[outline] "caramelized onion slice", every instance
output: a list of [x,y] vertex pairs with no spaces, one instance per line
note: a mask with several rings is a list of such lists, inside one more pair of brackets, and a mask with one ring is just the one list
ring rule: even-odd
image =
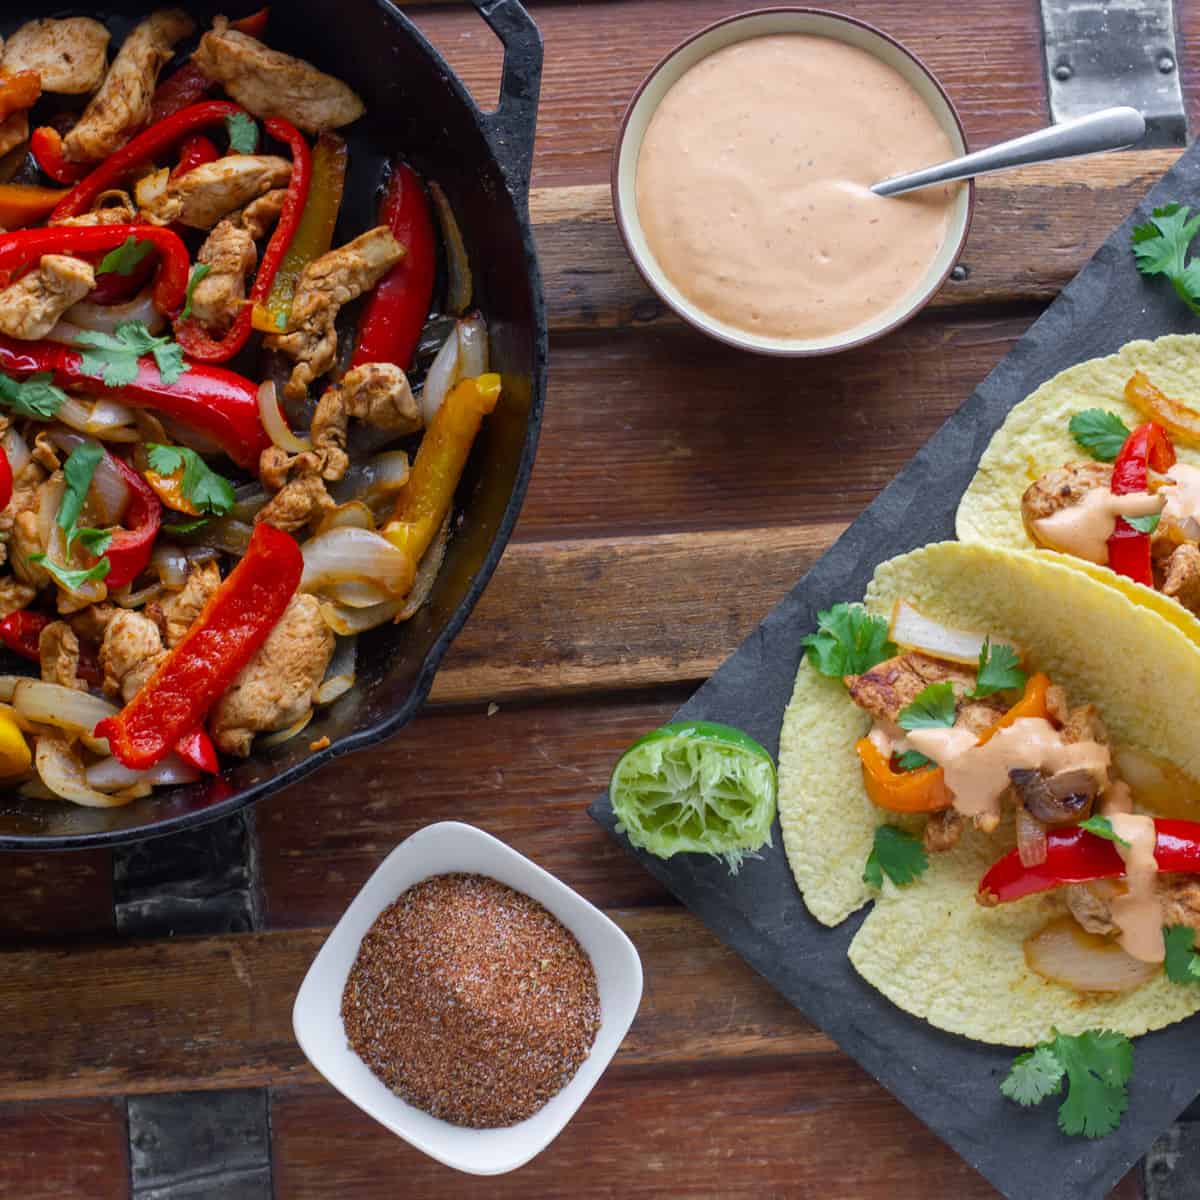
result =
[[957,629],[926,616],[901,597],[894,604],[889,629],[889,638],[903,649],[919,651],[942,660],[973,666],[977,665],[985,640],[990,640],[992,646],[1006,645],[1020,657],[1022,651],[1011,642],[982,633]]
[[108,740],[92,736],[94,729],[101,720],[116,715],[118,710],[110,703],[86,692],[39,680],[24,678],[15,685],[12,696],[12,703],[17,712],[28,720],[62,729],[78,737],[94,753],[109,755]]
[[1051,981],[1085,993],[1119,993],[1136,989],[1161,971],[1161,964],[1143,962],[1131,956],[1115,941],[1087,932],[1071,916],[1063,916],[1050,922],[1024,941],[1024,953],[1027,964],[1034,972]]

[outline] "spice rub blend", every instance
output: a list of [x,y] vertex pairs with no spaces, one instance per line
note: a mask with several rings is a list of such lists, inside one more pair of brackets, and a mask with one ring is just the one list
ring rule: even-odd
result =
[[342,1017],[350,1045],[378,1078],[409,1103],[453,1124],[477,1128],[507,1127],[532,1116],[569,1082],[589,1053],[600,1024],[600,1003],[594,968],[574,936],[539,902],[493,879],[481,875],[454,873],[431,877],[413,886],[382,912],[363,939],[342,997]]

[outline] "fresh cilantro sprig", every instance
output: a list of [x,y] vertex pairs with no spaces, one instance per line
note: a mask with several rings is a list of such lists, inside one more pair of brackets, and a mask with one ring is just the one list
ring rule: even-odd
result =
[[97,268],[97,274],[114,273],[124,277],[130,276],[143,260],[153,249],[153,243],[147,240],[140,240],[131,234],[122,244],[106,254]]
[[907,750],[898,756],[897,762],[901,771],[908,771],[918,769],[922,767],[935,765],[931,759],[915,750]]
[[808,648],[810,660],[820,673],[831,678],[863,673],[897,653],[897,647],[887,639],[888,623],[883,617],[872,614],[857,604],[838,603],[833,608],[818,613],[818,630],[802,639],[802,644]]
[[1133,1068],[1133,1046],[1127,1037],[1112,1031],[1088,1031],[1077,1036],[1065,1035],[1055,1030],[1053,1039],[1016,1058],[1008,1075],[1000,1085],[1001,1094],[1023,1106],[1032,1106],[1061,1091],[1064,1077],[1068,1086],[1067,1096],[1058,1111],[1058,1126],[1064,1133],[1092,1138],[1103,1137],[1115,1130],[1128,1106],[1127,1085]]
[[50,382],[53,377],[50,372],[33,374],[22,382],[5,375],[0,375],[0,405],[12,410],[17,415],[39,420],[52,420],[66,399],[66,394]]
[[1131,844],[1116,833],[1109,818],[1101,815],[1094,815],[1078,823],[1079,827],[1095,836],[1103,838],[1121,846],[1128,848]]
[[983,698],[1004,690],[1024,687],[1027,678],[1025,672],[1021,669],[1019,657],[1011,647],[1005,644],[992,645],[989,638],[985,638],[979,657],[975,687],[970,694],[972,698]]
[[258,125],[249,115],[239,112],[226,116],[225,123],[231,152],[239,154],[253,154],[257,151],[259,136]]
[[939,682],[927,686],[907,705],[899,711],[897,722],[902,729],[909,731],[931,728],[952,728],[956,718],[956,700],[952,685],[948,682]]
[[66,533],[66,548],[69,552],[75,540],[84,532],[76,526],[87,497],[96,469],[105,456],[104,448],[95,443],[81,443],[71,453],[63,465],[65,486],[56,519],[58,526]]
[[875,832],[873,848],[867,859],[862,878],[865,883],[876,888],[882,888],[884,874],[896,885],[903,886],[913,882],[929,867],[928,858],[920,840],[914,835],[894,826],[885,824],[878,827]]
[[101,377],[108,387],[122,387],[131,384],[138,376],[140,356],[152,355],[165,384],[172,385],[189,369],[183,358],[182,348],[167,337],[153,336],[143,322],[127,321],[117,326],[115,335],[96,331],[84,331],[75,336],[75,344],[88,348],[83,353],[81,367],[84,372]]
[[1131,432],[1119,416],[1110,411],[1094,408],[1074,414],[1069,421],[1069,431],[1074,440],[1095,459],[1105,462],[1114,461]]
[[1131,527],[1142,533],[1149,534],[1155,531],[1161,519],[1161,514],[1154,513],[1143,516],[1127,516],[1123,518]]
[[186,535],[196,532],[210,524],[211,518],[207,517],[198,517],[189,520],[171,523],[165,523],[161,526],[164,531],[176,535]]
[[196,263],[191,269],[185,295],[185,304],[180,314],[180,321],[187,319],[192,313],[194,291],[196,287],[212,270],[211,264],[203,263]]
[[1178,924],[1163,927],[1165,951],[1165,969],[1168,979],[1172,982],[1180,984],[1193,984],[1200,983],[1200,955],[1196,951],[1195,940],[1196,932],[1191,926]]
[[1166,275],[1178,296],[1194,314],[1200,315],[1200,262],[1187,260],[1187,253],[1191,242],[1200,228],[1200,215],[1191,218],[1191,209],[1175,202],[1153,210],[1149,222],[1134,227],[1132,233],[1132,247],[1138,270],[1145,276]]
[[46,554],[30,555],[30,561],[41,565],[69,591],[75,591],[87,583],[105,579],[110,569],[110,560],[106,557],[102,557],[92,567],[83,569],[71,569],[62,567],[49,560]]
[[212,470],[198,453],[186,447],[151,443],[146,446],[149,468],[160,476],[171,476],[182,470],[180,486],[182,493],[201,514],[220,516],[228,512],[235,503],[234,489],[230,481]]

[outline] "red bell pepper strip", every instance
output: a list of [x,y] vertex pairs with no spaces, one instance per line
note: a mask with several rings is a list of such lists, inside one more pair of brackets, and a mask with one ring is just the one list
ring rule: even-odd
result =
[[[1047,857],[1043,864],[1027,867],[1021,864],[1018,851],[1013,850],[993,864],[979,884],[977,899],[987,905],[1004,903],[1069,884],[1123,876],[1127,869],[1114,844],[1077,827],[1047,831]],[[1160,872],[1200,872],[1200,823],[1175,819],[1156,819],[1155,858]]]
[[279,118],[269,118],[264,123],[267,133],[278,141],[288,144],[292,155],[292,172],[279,220],[264,252],[247,302],[241,309],[231,328],[220,341],[213,340],[200,322],[191,317],[175,326],[176,338],[190,358],[203,362],[216,363],[227,361],[242,349],[250,336],[254,306],[266,301],[275,277],[297,230],[308,197],[312,175],[312,155],[305,137],[293,125]]
[[250,37],[261,40],[267,30],[270,13],[270,6],[266,6],[244,17],[230,21],[229,27]]
[[133,582],[147,566],[161,522],[161,504],[158,497],[139,473],[122,460],[109,455],[131,493],[124,517],[128,527],[114,531],[105,555],[111,563],[104,582],[110,590]]
[[88,213],[101,193],[120,185],[132,171],[171,149],[189,135],[203,129],[223,124],[228,116],[246,111],[239,106],[226,101],[207,101],[192,105],[150,126],[101,163],[72,188],[54,210],[51,219],[55,221]]
[[155,305],[164,313],[175,315],[184,305],[190,269],[190,259],[186,246],[177,234],[166,228],[147,225],[120,224],[104,226],[55,226],[11,231],[0,235],[0,287],[7,287],[19,274],[39,261],[43,254],[68,254],[83,255],[115,249],[131,237],[152,243],[158,251],[159,267],[154,290]]
[[150,127],[203,100],[216,84],[193,62],[189,61],[157,86],[152,101]]
[[[1156,423],[1148,422],[1135,428],[1126,440],[1114,464],[1111,489],[1115,496],[1147,491],[1148,486],[1148,469],[1164,472],[1175,463],[1175,451],[1165,431]],[[1137,530],[1122,517],[1118,517],[1114,531],[1108,542],[1108,565],[1116,572],[1148,587],[1153,587],[1150,535]]]
[[147,769],[160,760],[186,734],[198,726],[273,630],[299,585],[303,567],[302,553],[294,537],[269,525],[256,524],[247,552],[213,595],[187,633],[142,688],[119,713],[98,723],[94,736],[107,738],[113,754],[130,769]]
[[30,139],[30,150],[40,170],[47,176],[59,184],[72,185],[84,178],[89,172],[89,165],[71,163],[66,160],[61,133],[52,126],[41,126],[34,130]]
[[202,772],[209,774],[217,774],[219,765],[215,748],[207,732],[201,724],[176,742],[175,750],[183,760]]
[[12,498],[14,487],[14,477],[10,461],[3,449],[0,449],[0,510],[8,505]]
[[215,161],[219,156],[216,146],[210,139],[200,133],[186,139],[180,147],[178,164],[170,173],[170,180],[176,179],[201,165]]
[[12,652],[33,662],[40,662],[39,641],[41,632],[50,622],[50,618],[43,614],[27,610],[22,610],[12,613],[0,620],[0,642]]
[[41,372],[50,372],[54,384],[62,389],[115,399],[135,407],[157,411],[215,439],[234,462],[249,470],[256,470],[261,452],[270,444],[260,421],[256,383],[223,368],[194,364],[173,384],[165,384],[152,358],[141,358],[137,379],[122,387],[108,387],[99,377],[83,372],[81,352],[61,343],[22,341],[0,336],[0,372],[22,379]]
[[351,366],[374,362],[390,362],[406,370],[410,367],[420,334],[429,312],[436,268],[436,245],[434,228],[424,188],[417,174],[404,163],[396,162],[379,212],[379,221],[387,226],[406,250],[404,258],[391,269],[378,284],[367,301]]
[[96,285],[87,297],[88,302],[101,305],[114,305],[130,300],[141,291],[155,270],[157,263],[157,256],[152,252],[141,259],[128,275],[122,275],[116,272],[105,272],[96,275]]

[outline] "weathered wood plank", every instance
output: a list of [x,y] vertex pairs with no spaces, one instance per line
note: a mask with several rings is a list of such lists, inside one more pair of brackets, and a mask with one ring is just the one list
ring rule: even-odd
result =
[[88,851],[76,853],[47,855],[9,853],[0,855],[0,945],[11,946],[31,942],[64,941],[111,933],[114,928],[111,852],[106,851]]
[[0,1103],[0,1195],[33,1200],[129,1200],[130,1183],[125,1144],[125,1105],[120,1100],[94,1100],[90,1101],[62,1101],[51,1104]]
[[[932,302],[935,308],[1028,301],[1050,302],[1179,155],[1177,150],[1120,153],[1032,167],[979,179],[974,222],[960,263],[966,278],[949,280]],[[628,256],[614,223],[608,184],[533,189],[531,205],[552,331],[599,329],[678,322],[646,286]]]

